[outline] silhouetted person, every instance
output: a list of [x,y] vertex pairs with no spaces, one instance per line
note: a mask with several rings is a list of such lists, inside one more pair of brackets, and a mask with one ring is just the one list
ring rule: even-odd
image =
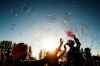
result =
[[[77,37],[76,39],[76,37],[73,33],[71,36],[75,39],[73,40],[67,40],[69,41],[65,44],[67,45],[71,48],[70,49],[68,52],[68,57],[67,55],[68,63],[67,61],[68,65],[69,66],[79,66],[80,64],[80,47],[81,43],[79,41]],[[76,41],[76,46],[74,46],[74,45]],[[74,41],[75,41],[75,42],[74,43]]]
[[58,60],[60,57],[61,56],[65,53],[64,52],[60,55],[58,57],[58,52],[61,51],[61,46],[62,48],[63,42],[61,38],[60,39],[60,44],[58,48],[53,52],[47,52],[46,57],[46,59],[48,66],[59,66]]
[[26,44],[22,43],[18,43],[20,44],[15,44],[17,45],[13,48],[12,52],[12,56],[13,60],[17,60],[17,61],[21,60],[25,60],[27,55],[27,48],[28,48]]
[[85,48],[84,52],[85,54],[86,61],[85,62],[85,66],[93,66],[93,60],[91,54],[91,49],[89,48]]
[[84,53],[85,51],[85,56],[87,59],[91,58],[91,49],[89,48],[85,48]]
[[3,64],[4,60],[5,62],[5,57],[4,53],[0,47],[0,64]]

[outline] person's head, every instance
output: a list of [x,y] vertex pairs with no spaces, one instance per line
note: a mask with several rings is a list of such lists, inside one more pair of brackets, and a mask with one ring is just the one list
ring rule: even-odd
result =
[[12,52],[12,55],[15,60],[25,59],[27,54],[27,45],[23,43],[20,43],[16,44],[17,45],[13,48]]
[[70,45],[68,46],[73,47],[74,45],[74,41],[72,40],[68,40],[67,45]]
[[89,48],[85,48],[85,50],[83,50],[87,53],[90,53],[91,51],[91,49]]

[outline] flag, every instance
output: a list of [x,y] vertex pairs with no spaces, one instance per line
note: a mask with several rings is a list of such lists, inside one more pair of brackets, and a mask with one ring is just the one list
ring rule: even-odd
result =
[[70,31],[66,31],[68,32],[65,32],[68,37],[72,37],[74,34],[74,33]]

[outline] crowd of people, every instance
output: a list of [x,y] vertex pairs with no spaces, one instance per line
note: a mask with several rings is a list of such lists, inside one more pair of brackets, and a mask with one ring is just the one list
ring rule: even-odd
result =
[[[64,39],[60,38],[60,43],[58,47],[55,51],[52,51],[55,53],[47,52],[46,53],[45,57],[39,60],[37,60],[33,57],[31,56],[32,52],[31,49],[31,45],[29,48],[26,44],[22,43],[19,43],[13,46],[13,47],[10,52],[7,53],[3,52],[2,48],[0,46],[0,63],[1,65],[8,64],[16,64],[14,65],[18,64],[38,66],[100,66],[100,57],[98,56],[92,56],[91,53],[91,49],[89,48],[85,48],[84,50],[80,48],[81,44],[79,40],[76,36],[75,34],[71,33],[67,34],[72,37],[75,40],[69,40],[64,44],[63,40]],[[61,50],[61,47],[65,48],[63,49],[65,50]],[[68,46],[68,47],[65,47],[67,46]],[[68,48],[69,47],[69,51]],[[65,58],[65,62],[64,60]]]

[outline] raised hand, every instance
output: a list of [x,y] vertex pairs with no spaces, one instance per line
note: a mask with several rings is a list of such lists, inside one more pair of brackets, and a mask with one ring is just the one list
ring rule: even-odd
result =
[[60,43],[62,46],[63,42],[62,38],[60,38],[60,39]]

